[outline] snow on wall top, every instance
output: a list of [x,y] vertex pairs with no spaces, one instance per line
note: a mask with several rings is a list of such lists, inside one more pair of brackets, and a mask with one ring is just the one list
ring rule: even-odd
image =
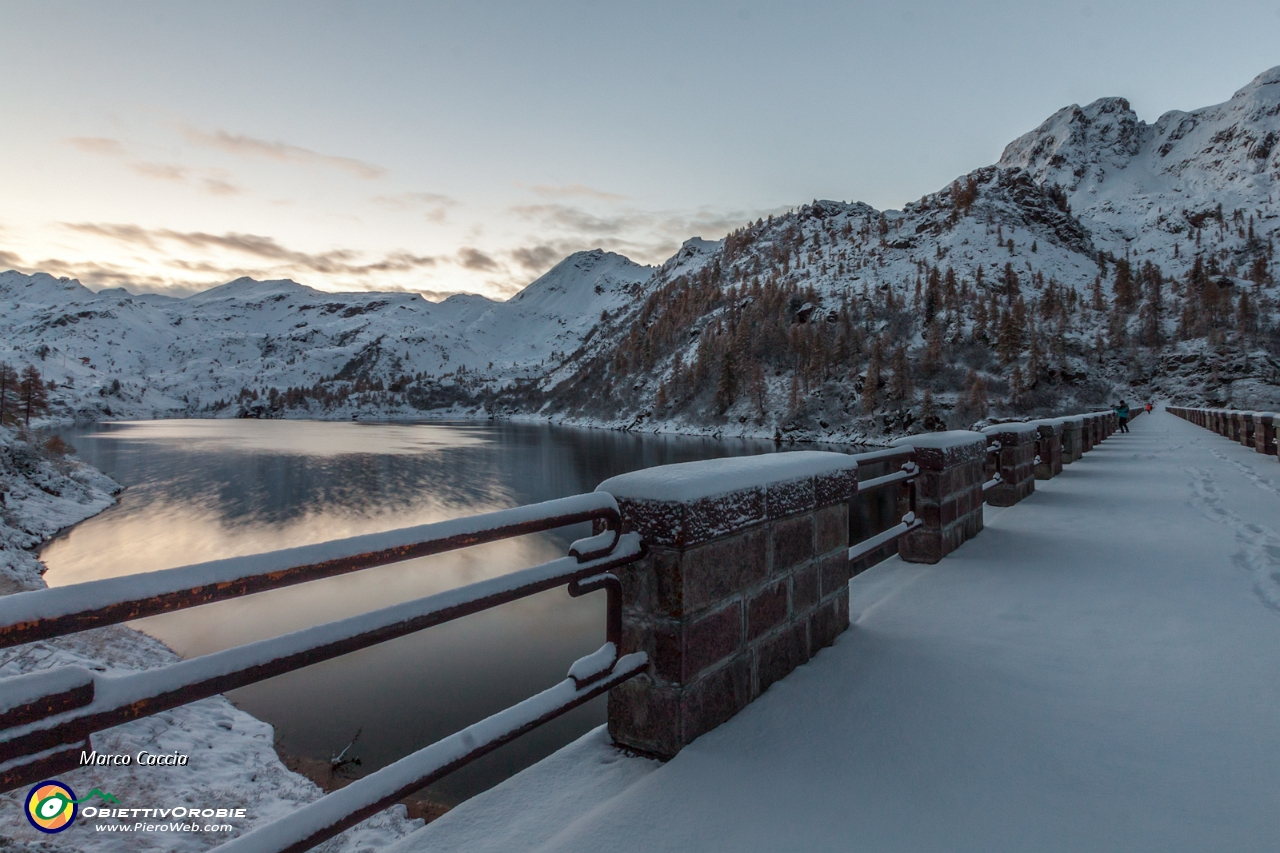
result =
[[988,440],[983,434],[965,429],[908,436],[894,441],[892,445],[901,447],[908,446],[915,448],[915,461],[922,469],[935,471],[965,463],[985,460]]
[[1015,435],[1021,437],[1034,437],[1038,435],[1038,427],[1035,423],[1017,422],[1009,422],[990,426],[983,429],[982,433],[989,437],[1005,435]]
[[617,498],[687,503],[749,489],[760,488],[776,483],[843,471],[857,471],[856,457],[841,453],[822,451],[794,451],[765,455],[707,460],[659,466],[612,477],[601,483],[596,490],[606,492]]
[[857,492],[857,459],[851,455],[820,451],[796,451],[759,456],[709,460],[660,466],[607,479],[596,489],[616,496],[626,529],[639,532],[646,544],[686,548],[779,518],[846,501]]

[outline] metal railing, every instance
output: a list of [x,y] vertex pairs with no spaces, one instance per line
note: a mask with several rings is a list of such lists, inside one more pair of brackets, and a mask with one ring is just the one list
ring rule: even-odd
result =
[[[897,523],[856,542],[850,537],[851,545],[848,552],[848,559],[852,563],[867,557],[904,534],[920,526],[922,522],[916,518],[915,489],[910,487],[921,471],[914,460],[914,447],[905,446],[860,454],[853,456],[858,462],[858,480],[857,495],[859,500],[872,493],[894,487],[897,493],[892,512],[896,513],[906,509]],[[889,474],[877,473],[864,479],[863,473],[875,468],[889,468]]]
[[[21,644],[508,538],[591,521],[598,532],[572,543],[568,556],[491,579],[313,627],[141,672],[101,673],[78,667],[63,667],[0,680],[0,792],[74,768],[96,732],[413,633],[562,586],[574,597],[602,589],[606,594],[606,642],[599,650],[574,662],[560,683],[217,848],[225,853],[277,853],[306,850],[542,724],[648,670],[648,659],[644,653],[621,655],[621,583],[612,571],[641,560],[646,550],[637,533],[624,533],[616,501],[607,493],[596,492],[493,513],[262,554],[0,597],[0,648]],[[849,561],[864,568],[894,553],[888,545],[918,526],[915,482],[921,473],[912,445],[903,446],[856,455],[858,486],[849,506]],[[995,478],[983,485],[984,491],[1002,481],[997,454]],[[987,453],[1002,449],[993,440]]]
[[510,708],[481,721],[219,848],[228,851],[270,853],[307,850],[462,766],[646,670],[649,662],[643,652],[619,657],[621,626],[621,584],[611,571],[641,559],[645,549],[637,534],[622,534],[617,504],[609,494],[598,492],[451,521],[150,573],[0,597],[0,647],[53,638],[97,627],[484,543],[586,522],[602,531],[572,544],[568,556],[488,580],[310,628],[145,671],[123,674],[97,673],[78,667],[62,667],[0,680],[0,790],[9,790],[76,767],[93,733],[561,586],[575,597],[598,590],[606,591],[606,642],[599,650],[575,662],[562,682]]

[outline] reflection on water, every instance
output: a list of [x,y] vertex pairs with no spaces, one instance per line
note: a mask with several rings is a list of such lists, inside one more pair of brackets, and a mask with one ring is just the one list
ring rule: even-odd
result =
[[[127,486],[118,506],[56,538],[42,552],[50,585],[64,585],[420,524],[590,491],[608,476],[653,465],[774,450],[769,443],[653,436],[511,424],[393,425],[283,421],[157,421],[111,424],[63,433],[85,459]],[[356,751],[366,771],[375,769],[557,682],[574,659],[599,647],[604,631],[602,593],[571,600],[563,590],[553,591],[230,693],[235,704],[275,725],[282,752],[327,759],[362,729]],[[567,543],[589,531],[580,526],[371,570],[152,618],[135,623],[188,658],[471,583],[566,554]],[[604,720],[602,697],[433,785],[432,798],[452,803],[485,789]]]

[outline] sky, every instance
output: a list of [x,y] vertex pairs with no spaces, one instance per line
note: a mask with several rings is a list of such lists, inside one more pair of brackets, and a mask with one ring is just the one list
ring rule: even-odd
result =
[[600,247],[648,264],[660,263],[690,237],[717,238],[749,221],[824,197],[894,209],[998,158],[1004,146],[1064,106],[1119,94],[1148,122],[1166,111],[1218,103],[1280,60],[1280,0],[1261,2],[747,2],[234,2],[0,2],[0,268],[78,278],[89,287],[185,295],[243,276],[292,279],[322,290],[407,290],[436,300],[461,291],[506,299],[572,252]]

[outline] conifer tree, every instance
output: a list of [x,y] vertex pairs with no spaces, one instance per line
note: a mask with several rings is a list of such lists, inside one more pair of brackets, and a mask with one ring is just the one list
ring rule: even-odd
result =
[[1254,338],[1258,332],[1258,313],[1247,290],[1242,290],[1237,305],[1235,321],[1238,334],[1242,341]]
[[38,369],[33,365],[27,365],[23,370],[19,384],[19,394],[25,425],[29,426],[32,415],[38,416],[47,411],[49,406],[47,390]]
[[878,407],[883,357],[883,347],[880,337],[875,337],[873,341],[862,394],[862,407],[865,414],[872,414]]
[[1165,342],[1161,322],[1164,310],[1163,289],[1163,276],[1158,267],[1148,262],[1143,268],[1144,298],[1140,311],[1140,318],[1142,330],[1142,343],[1149,347],[1159,347]]
[[921,401],[921,410],[920,408],[921,419],[926,422],[926,428],[929,428],[928,423],[937,417],[936,409],[931,389],[927,387],[923,390]]
[[752,363],[749,385],[749,392],[751,401],[760,417],[764,417],[767,411],[766,407],[767,401],[767,386],[764,379],[763,371],[758,361]]
[[1096,312],[1101,312],[1105,310],[1105,303],[1102,285],[1102,279],[1100,274],[1095,279],[1091,288],[1091,307]]
[[1124,259],[1115,261],[1115,277],[1113,285],[1114,304],[1117,309],[1127,313],[1132,311],[1136,304],[1136,297],[1131,267],[1129,261]]
[[926,375],[931,375],[939,369],[942,361],[944,340],[942,323],[933,323],[929,328],[925,336],[926,348],[922,364],[922,368]]
[[901,404],[910,400],[914,392],[910,371],[910,366],[905,345],[900,345],[894,352],[891,365],[892,371],[889,387],[889,398],[895,402]]
[[970,369],[965,382],[966,391],[962,406],[963,414],[967,420],[971,422],[981,420],[986,417],[988,409],[985,382],[974,370]]
[[1022,332],[1017,323],[1014,310],[1011,309],[1001,312],[997,336],[996,350],[1001,363],[1007,364],[1014,360],[1020,353],[1022,348]]
[[0,362],[0,425],[16,423],[19,413],[18,409],[19,387],[17,371],[8,363]]

